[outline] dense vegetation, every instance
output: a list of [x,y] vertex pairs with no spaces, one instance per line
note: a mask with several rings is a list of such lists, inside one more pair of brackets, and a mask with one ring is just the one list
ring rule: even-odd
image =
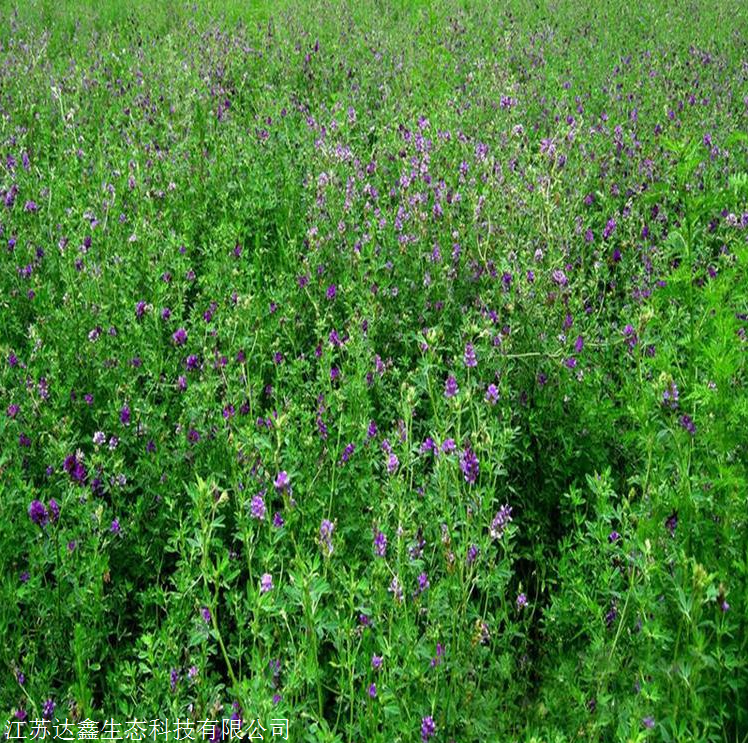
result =
[[288,718],[293,741],[748,741],[748,160],[748,6],[723,2],[492,2],[473,0],[239,3],[132,2],[4,4],[0,40],[0,720],[37,720],[259,719]]

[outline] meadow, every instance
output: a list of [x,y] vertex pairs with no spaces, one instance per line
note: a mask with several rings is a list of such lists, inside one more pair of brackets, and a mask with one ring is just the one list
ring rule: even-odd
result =
[[8,739],[75,738],[180,740],[203,720],[193,739],[285,739],[269,721],[288,720],[287,740],[329,743],[748,741],[748,6],[723,2],[470,0],[32,1],[0,4],[0,723]]

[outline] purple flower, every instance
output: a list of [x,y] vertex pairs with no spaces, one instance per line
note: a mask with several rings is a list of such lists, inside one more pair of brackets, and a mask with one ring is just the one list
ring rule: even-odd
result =
[[417,586],[416,595],[422,594],[425,590],[429,588],[430,584],[427,574],[424,572],[417,577],[418,588]]
[[474,563],[479,553],[478,547],[474,543],[468,548],[467,555],[467,564],[470,565]]
[[527,596],[523,593],[519,593],[516,600],[517,609],[520,610],[527,606]]
[[392,580],[388,589],[393,595],[395,599],[399,602],[403,602],[403,594],[402,585],[399,579],[396,575]]
[[41,527],[45,526],[48,521],[48,513],[46,508],[40,500],[36,499],[30,503],[28,510],[28,514],[33,523],[34,523]]
[[668,386],[664,391],[662,400],[664,405],[675,411],[678,408],[679,394],[678,388],[674,381],[671,381]]
[[387,538],[385,534],[381,531],[375,529],[374,541],[373,539],[374,551],[375,555],[381,557],[385,557],[387,548]]
[[507,503],[499,509],[490,526],[489,533],[492,539],[497,539],[501,538],[508,523],[512,521],[511,513],[512,509]]
[[422,444],[420,450],[422,454],[430,452],[438,455],[438,449],[434,441],[431,437],[427,437]]
[[608,239],[612,235],[615,230],[617,225],[615,220],[612,218],[607,222],[603,232],[603,238]]
[[51,720],[53,714],[56,706],[55,702],[50,698],[45,701],[42,708],[42,718],[45,720]]
[[554,269],[552,273],[552,278],[555,283],[559,286],[566,286],[568,283],[568,279],[565,273],[560,269]]
[[377,694],[376,684],[375,683],[371,683],[368,689],[368,693],[369,697],[373,699],[376,698]]
[[51,520],[54,524],[59,519],[60,515],[60,509],[59,505],[53,497],[49,502],[49,512]]
[[98,446],[103,445],[106,441],[106,435],[101,431],[96,431],[93,436],[93,443]]
[[14,419],[21,408],[16,404],[12,404],[7,407],[6,414],[8,418]]
[[374,438],[377,434],[377,426],[374,420],[371,420],[368,426],[367,432],[367,436],[369,439]]
[[212,618],[212,616],[209,608],[205,606],[201,608],[200,612],[203,619],[206,623],[210,623]]
[[432,716],[427,716],[422,718],[421,731],[421,735],[422,743],[428,743],[429,739],[435,734],[436,730],[436,726]]
[[456,449],[456,444],[454,440],[448,437],[441,445],[441,449],[442,453],[448,454],[452,452]]
[[432,659],[430,664],[432,668],[440,665],[445,654],[445,648],[441,643],[437,642],[436,649],[436,656]]
[[146,301],[142,301],[137,302],[135,312],[137,319],[141,319],[144,315],[146,311],[147,307]]
[[653,729],[655,726],[655,719],[650,716],[646,716],[648,717],[643,718],[642,723],[645,728],[649,729]]
[[455,396],[459,391],[456,379],[453,375],[449,375],[446,381],[445,386],[445,390],[444,394],[446,398],[451,398]]
[[634,328],[631,324],[627,324],[623,329],[623,334],[627,345],[630,351],[638,344],[638,337]]
[[277,475],[274,481],[274,485],[277,490],[281,492],[285,491],[289,488],[290,482],[289,477],[286,471],[280,471]]
[[273,584],[272,575],[268,573],[264,573],[261,577],[260,582],[260,593],[263,594],[270,592],[273,588]]
[[336,285],[332,284],[327,288],[326,295],[326,296],[328,300],[333,300],[336,296],[337,290]]
[[463,473],[466,483],[473,485],[475,483],[479,474],[479,463],[475,454],[468,445],[461,455],[460,460],[460,467]]
[[187,332],[183,327],[179,327],[173,334],[172,339],[176,346],[181,346],[185,344],[187,340]]
[[391,452],[389,455],[387,463],[387,470],[390,475],[395,473],[399,465],[399,461],[395,453]]
[[371,665],[373,669],[378,670],[382,667],[383,657],[373,654],[371,660]]
[[616,620],[617,616],[617,608],[614,602],[612,602],[611,607],[605,616],[605,622],[607,627],[610,628]]
[[129,425],[131,418],[131,413],[130,409],[128,405],[124,405],[120,412],[120,420],[123,425]]
[[340,464],[348,462],[355,450],[355,445],[352,443],[348,443],[345,448],[341,456]]
[[495,384],[489,384],[487,388],[485,396],[485,400],[491,405],[495,405],[498,401],[499,397],[499,393],[498,389]]
[[265,519],[266,509],[265,503],[261,495],[257,495],[252,498],[251,505],[251,516],[256,519],[261,520]]
[[179,678],[179,674],[176,668],[172,668],[170,672],[170,686],[172,693],[175,692],[176,688]]
[[320,544],[326,557],[330,557],[333,552],[332,537],[334,529],[334,524],[327,519],[323,519],[320,526],[319,535]]
[[464,363],[466,367],[471,368],[477,367],[477,357],[473,346],[471,343],[467,343],[464,352]]
[[689,415],[685,414],[680,418],[680,424],[691,436],[695,436],[696,432],[696,428],[694,423],[692,419]]
[[115,534],[116,535],[120,533],[121,529],[119,521],[116,518],[112,520],[110,528],[111,533]]
[[280,512],[276,512],[273,517],[273,526],[277,528],[281,528],[285,522]]

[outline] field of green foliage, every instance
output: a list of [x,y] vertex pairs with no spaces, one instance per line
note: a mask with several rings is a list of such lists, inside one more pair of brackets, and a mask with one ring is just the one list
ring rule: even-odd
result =
[[748,726],[748,5],[723,2],[490,0],[262,0],[10,1],[0,4],[0,728],[9,740],[287,740],[312,743],[747,742]]

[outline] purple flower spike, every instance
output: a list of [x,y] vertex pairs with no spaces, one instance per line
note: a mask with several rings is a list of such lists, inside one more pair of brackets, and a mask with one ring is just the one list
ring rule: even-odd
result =
[[321,523],[319,533],[321,547],[326,557],[330,557],[332,555],[333,551],[332,537],[334,529],[334,524],[325,518]]
[[471,368],[477,367],[477,357],[473,345],[470,343],[468,343],[465,348],[464,355],[464,363],[466,367]]
[[273,588],[272,574],[266,573],[261,576],[260,583],[260,593],[264,594],[270,592]]
[[387,470],[390,475],[395,473],[399,465],[399,461],[395,453],[393,452],[389,454],[387,465]]
[[422,743],[428,743],[429,739],[435,735],[436,731],[436,726],[432,716],[427,716],[422,718],[421,733],[421,737]]
[[475,484],[476,481],[479,474],[479,463],[475,454],[469,446],[468,446],[461,455],[460,460],[460,467],[463,473],[466,482],[471,485]]
[[680,424],[691,436],[695,436],[696,432],[696,427],[692,419],[689,415],[685,414],[680,418]]
[[501,538],[508,523],[512,521],[511,513],[512,509],[507,503],[500,508],[491,524],[489,532],[492,539],[497,539]]
[[612,235],[615,230],[617,225],[615,220],[612,217],[606,224],[603,233],[603,238],[608,239]]
[[263,498],[260,494],[253,497],[251,504],[251,516],[258,520],[264,520],[266,512],[266,506]]
[[430,583],[427,574],[424,572],[419,575],[417,579],[418,585],[416,595],[420,594],[430,587]]
[[55,702],[50,698],[45,701],[42,708],[42,718],[45,720],[51,720],[53,714],[56,706]]
[[374,552],[376,556],[381,557],[385,557],[387,548],[387,537],[382,531],[376,530],[373,542],[374,544]]
[[46,508],[42,502],[35,498],[28,507],[28,513],[31,521],[41,527],[45,526],[48,521],[48,513]]
[[445,386],[445,391],[444,393],[445,397],[450,398],[455,397],[459,391],[459,390],[455,376],[449,375],[446,381]]

